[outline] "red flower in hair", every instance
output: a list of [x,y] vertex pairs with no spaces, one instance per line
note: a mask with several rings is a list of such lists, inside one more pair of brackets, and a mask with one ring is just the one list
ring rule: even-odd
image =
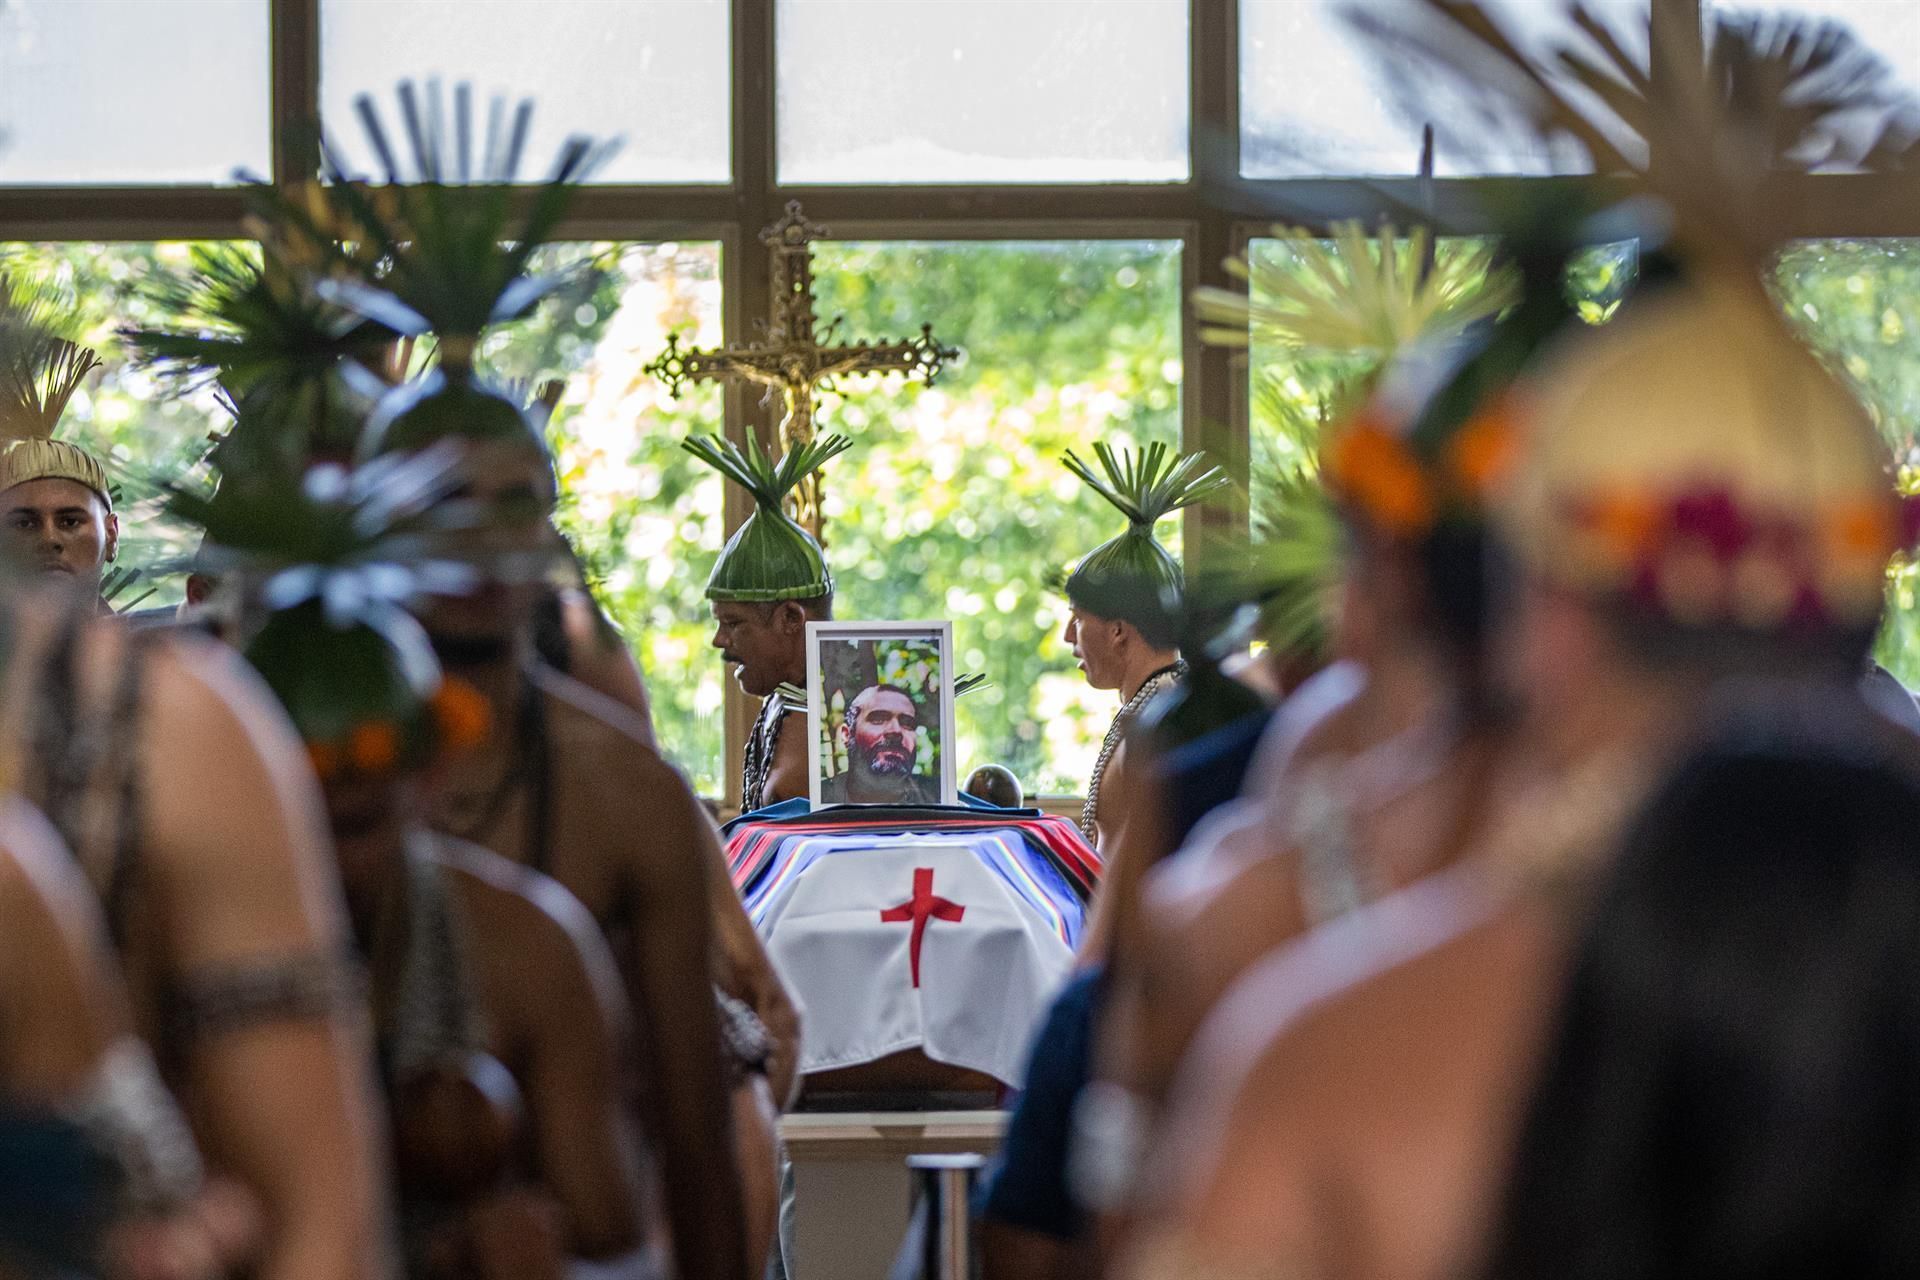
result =
[[1728,562],[1737,558],[1751,546],[1755,539],[1755,528],[1731,493],[1723,489],[1693,492],[1676,500],[1672,508],[1671,529],[1675,539],[1690,538],[1705,542],[1717,560]]

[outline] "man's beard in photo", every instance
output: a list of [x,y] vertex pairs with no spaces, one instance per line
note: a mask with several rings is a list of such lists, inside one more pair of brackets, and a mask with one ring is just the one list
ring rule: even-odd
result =
[[[913,773],[914,753],[908,750],[902,738],[887,738],[876,744],[872,753],[856,744],[852,752],[852,766],[869,777],[904,780]],[[893,747],[893,753],[884,764],[878,758],[882,747]]]

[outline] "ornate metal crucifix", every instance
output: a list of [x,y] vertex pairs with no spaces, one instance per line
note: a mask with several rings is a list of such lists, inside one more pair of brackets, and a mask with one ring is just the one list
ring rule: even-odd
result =
[[[681,350],[676,335],[669,335],[667,350],[644,370],[660,378],[675,397],[686,383],[712,380],[756,383],[767,387],[767,400],[782,396],[785,413],[779,428],[782,448],[787,451],[813,438],[816,397],[821,391],[837,391],[833,380],[841,376],[900,372],[933,383],[944,362],[957,358],[959,350],[939,344],[926,323],[916,339],[835,344],[838,317],[820,332],[815,314],[810,243],[827,235],[827,229],[807,221],[798,201],[788,203],[784,216],[760,234],[769,249],[772,283],[770,313],[761,342],[706,350]],[[820,477],[817,473],[794,490],[795,517],[818,536],[822,526]]]

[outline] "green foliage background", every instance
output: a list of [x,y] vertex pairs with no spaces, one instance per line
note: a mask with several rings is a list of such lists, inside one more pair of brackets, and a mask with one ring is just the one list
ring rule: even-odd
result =
[[[1075,793],[1084,787],[1116,697],[1088,690],[1060,636],[1066,617],[1065,603],[1047,584],[1058,570],[1124,529],[1124,519],[1062,468],[1059,456],[1103,438],[1121,444],[1179,440],[1181,271],[1178,244],[1148,241],[998,243],[832,243],[818,247],[816,271],[822,320],[843,316],[845,333],[860,339],[911,334],[926,320],[966,357],[928,390],[866,384],[827,406],[820,429],[845,431],[857,443],[827,469],[827,549],[840,583],[839,616],[849,619],[952,620],[957,672],[985,674],[992,683],[956,703],[959,776],[988,761],[1010,767],[1031,792]],[[1168,520],[1161,536],[1178,548],[1178,522]]]
[[[1903,488],[1910,493],[1920,489],[1920,239],[1807,240],[1784,253],[1776,277],[1777,290],[1789,316],[1836,370],[1859,388],[1896,456]],[[1909,687],[1920,685],[1920,564],[1906,557],[1890,573],[1887,619],[1877,647],[1880,661]]]

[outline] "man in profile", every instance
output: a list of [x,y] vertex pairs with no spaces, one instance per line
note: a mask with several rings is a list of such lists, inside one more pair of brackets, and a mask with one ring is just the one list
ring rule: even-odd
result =
[[919,708],[910,695],[897,685],[879,684],[863,688],[852,700],[838,732],[848,760],[848,769],[821,782],[821,799],[824,804],[849,803],[907,805],[931,805],[940,803],[937,785],[913,772],[918,753]]

